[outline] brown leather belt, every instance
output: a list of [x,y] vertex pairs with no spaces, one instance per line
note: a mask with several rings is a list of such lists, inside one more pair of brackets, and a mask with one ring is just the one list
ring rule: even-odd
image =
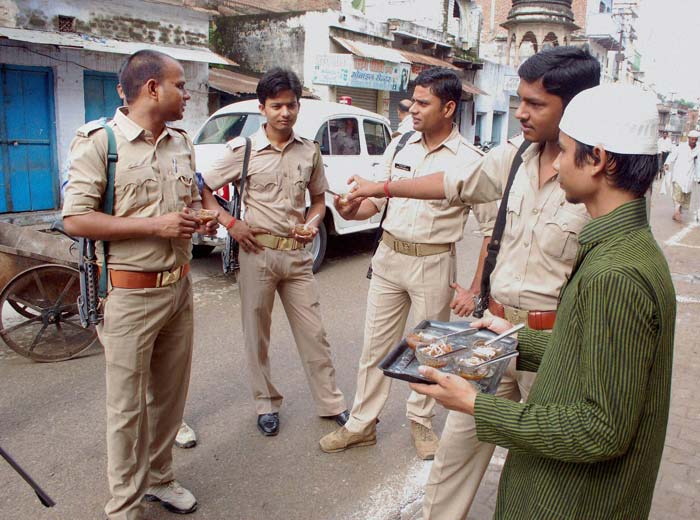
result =
[[535,330],[551,330],[554,326],[556,315],[556,311],[527,311],[503,305],[490,298],[488,309],[493,315],[507,320],[515,324],[526,322],[528,327]]
[[186,276],[190,270],[189,262],[171,271],[157,272],[143,272],[131,271],[109,270],[111,287],[129,289],[158,288],[174,284]]
[[291,237],[283,237],[270,234],[264,233],[255,235],[255,239],[262,245],[267,248],[278,250],[296,250],[305,248],[305,244]]
[[430,244],[409,242],[398,240],[385,230],[383,232],[381,241],[391,249],[401,254],[418,257],[422,257],[434,255],[452,251],[454,250],[454,243],[442,244]]

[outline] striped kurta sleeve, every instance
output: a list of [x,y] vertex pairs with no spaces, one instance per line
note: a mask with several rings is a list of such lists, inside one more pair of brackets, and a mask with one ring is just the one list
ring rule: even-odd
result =
[[518,334],[518,347],[519,355],[517,363],[517,369],[522,371],[537,372],[541,361],[551,338],[551,333],[547,331],[543,331],[526,328]]
[[[570,403],[522,404],[486,394],[479,394],[476,399],[474,416],[479,440],[500,445],[516,453],[522,453],[569,462],[589,463],[612,459],[625,453],[636,432],[645,401],[649,375],[658,343],[659,327],[653,298],[634,276],[622,267],[607,270],[581,282],[575,303],[570,307],[573,316],[558,316],[560,320],[581,320],[581,339],[579,385],[582,391],[578,399]],[[577,334],[577,327],[570,327],[572,334]],[[568,343],[573,338],[561,338]]]

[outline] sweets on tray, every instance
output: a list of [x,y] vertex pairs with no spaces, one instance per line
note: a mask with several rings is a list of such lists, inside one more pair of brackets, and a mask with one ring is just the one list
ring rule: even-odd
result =
[[438,342],[416,348],[416,357],[421,364],[437,368],[441,368],[447,366],[450,361],[446,358],[440,358],[438,357],[452,352],[453,346],[449,343]]
[[417,347],[425,346],[429,345],[435,338],[435,337],[425,333],[421,332],[412,332],[406,336],[405,340],[409,348],[415,351]]
[[488,360],[492,359],[496,357],[501,353],[500,349],[494,346],[486,346],[482,345],[480,346],[475,346],[472,352],[474,356],[482,359],[483,360]]
[[478,366],[484,363],[484,359],[476,356],[465,358],[459,358],[454,361],[454,367],[455,373],[461,377],[468,380],[480,380],[490,375],[488,366]]

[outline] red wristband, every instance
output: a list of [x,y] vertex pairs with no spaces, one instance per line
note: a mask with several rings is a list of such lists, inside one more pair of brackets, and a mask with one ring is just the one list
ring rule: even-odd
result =
[[383,188],[386,198],[392,198],[392,196],[390,193],[389,188],[389,184],[390,180],[388,179],[384,182]]
[[236,221],[237,221],[235,217],[233,217],[231,221],[224,227],[228,230],[229,230],[235,225]]

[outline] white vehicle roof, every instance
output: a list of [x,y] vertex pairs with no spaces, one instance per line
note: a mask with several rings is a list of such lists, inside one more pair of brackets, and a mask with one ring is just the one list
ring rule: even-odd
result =
[[[300,112],[294,130],[303,137],[314,139],[321,121],[337,116],[356,116],[370,118],[381,121],[390,127],[389,119],[373,112],[354,106],[332,102],[309,99],[301,99],[300,104]],[[226,114],[237,113],[259,113],[259,103],[257,99],[253,99],[230,104],[220,109],[210,116],[210,119]]]

